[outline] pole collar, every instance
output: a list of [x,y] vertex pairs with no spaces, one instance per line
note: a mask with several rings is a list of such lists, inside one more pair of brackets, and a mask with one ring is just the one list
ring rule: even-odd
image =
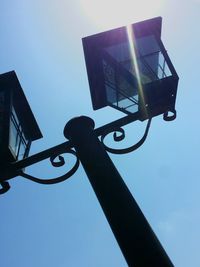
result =
[[65,137],[68,139],[70,139],[74,134],[75,133],[79,132],[86,128],[90,128],[93,129],[95,128],[95,124],[93,120],[89,117],[85,116],[80,116],[72,119],[65,125],[64,130],[63,132]]

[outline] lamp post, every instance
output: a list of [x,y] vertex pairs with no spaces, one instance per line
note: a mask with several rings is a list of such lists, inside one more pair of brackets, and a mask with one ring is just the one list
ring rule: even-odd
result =
[[[18,175],[42,184],[52,184],[63,181],[70,177],[76,172],[80,160],[101,206],[124,256],[129,266],[144,267],[169,267],[173,265],[151,228],[146,219],[107,153],[107,152],[122,154],[133,151],[143,144],[147,136],[152,117],[163,114],[165,120],[173,120],[176,116],[175,105],[178,77],[172,64],[160,39],[161,31],[161,17],[150,20],[84,38],[83,43],[92,100],[94,109],[98,109],[108,105],[124,112],[126,116],[96,129],[93,119],[83,116],[75,118],[66,123],[64,134],[68,141],[56,146],[28,157],[28,152],[24,154],[23,159],[17,158],[1,162],[0,182],[2,186],[0,193],[5,193],[9,188],[8,181]],[[65,165],[63,153],[73,154],[76,158],[75,166],[64,175],[53,179],[45,180],[34,177],[24,172],[24,168],[49,157],[53,166],[58,167]],[[144,135],[138,143],[126,149],[115,149],[107,147],[104,143],[104,139],[107,134],[114,132],[114,140],[119,141],[125,138],[125,133],[122,127],[127,124],[137,120],[142,121],[148,119],[147,127]],[[36,135],[32,140],[40,138],[41,134],[32,114]],[[24,122],[22,129],[29,129]],[[7,131],[10,135],[11,123]]]
[[144,267],[153,266],[172,267],[173,265],[156,237],[133,197],[108,155],[99,140],[94,130],[94,121],[87,117],[80,117],[72,120],[65,126],[64,134],[68,139],[72,140],[74,146],[91,184],[101,206],[119,245],[124,256],[127,262],[128,266]]

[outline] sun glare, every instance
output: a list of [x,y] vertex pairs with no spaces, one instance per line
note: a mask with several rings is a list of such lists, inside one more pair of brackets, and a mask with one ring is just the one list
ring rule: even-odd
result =
[[126,25],[133,23],[137,21],[144,20],[152,17],[159,16],[165,0],[142,0],[138,1],[134,0],[126,0],[120,1],[112,0],[106,1],[108,0],[80,0],[82,10],[85,14],[91,21],[97,27],[101,30],[105,30]]

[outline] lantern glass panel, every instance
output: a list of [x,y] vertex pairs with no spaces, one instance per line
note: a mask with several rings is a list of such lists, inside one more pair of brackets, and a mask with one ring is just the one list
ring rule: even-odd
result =
[[24,158],[26,155],[29,145],[30,142],[28,141],[23,132],[22,126],[20,124],[15,111],[13,107],[12,110],[10,119],[10,123],[9,142],[9,146],[14,157],[19,160]]
[[106,94],[108,103],[112,106],[121,110],[124,110],[124,112],[134,112],[138,111],[138,96],[136,88],[132,82],[128,79],[129,77],[126,78],[125,76],[120,74],[113,64],[112,66],[110,61],[110,63],[104,59],[103,60],[103,66],[105,82]]
[[133,113],[138,111],[138,103],[140,86],[171,76],[172,74],[165,59],[155,35],[148,35],[133,40],[110,46],[103,48],[102,57],[103,72],[107,99],[108,104],[128,113]]

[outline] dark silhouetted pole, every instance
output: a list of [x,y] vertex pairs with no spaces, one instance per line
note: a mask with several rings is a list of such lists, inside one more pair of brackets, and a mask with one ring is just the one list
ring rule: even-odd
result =
[[123,180],[114,165],[104,148],[103,144],[99,140],[94,129],[94,120],[83,116],[70,120],[67,124],[64,131],[65,137],[69,139],[73,144],[97,197],[118,243],[125,258],[129,266],[140,267],[172,267],[173,265],[140,209]]

